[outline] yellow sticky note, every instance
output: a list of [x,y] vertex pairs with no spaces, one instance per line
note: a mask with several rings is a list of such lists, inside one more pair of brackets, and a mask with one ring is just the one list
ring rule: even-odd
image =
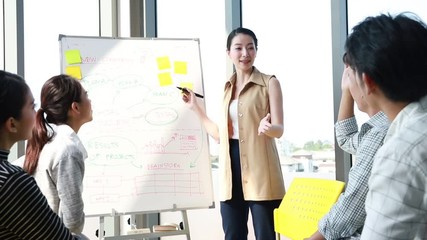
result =
[[187,74],[187,62],[179,61],[175,61],[174,64],[174,72],[177,74]]
[[81,58],[80,51],[78,50],[66,50],[65,52],[65,56],[67,64],[76,64],[81,63]]
[[71,76],[75,78],[80,80],[82,79],[82,75],[80,66],[67,66],[65,70],[66,74]]
[[166,73],[159,73],[158,76],[159,81],[160,85],[161,86],[165,86],[172,85],[173,83],[171,75],[169,72],[164,72]]
[[192,82],[181,82],[180,85],[180,87],[189,89],[193,90],[193,86],[194,87]]
[[169,69],[171,68],[171,64],[169,59],[170,58],[166,56],[164,57],[158,57],[157,60],[158,69],[161,70]]

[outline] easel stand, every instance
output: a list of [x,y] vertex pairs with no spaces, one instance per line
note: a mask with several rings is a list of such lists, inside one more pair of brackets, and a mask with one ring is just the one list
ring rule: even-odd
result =
[[182,214],[182,218],[184,226],[182,230],[170,231],[153,232],[149,233],[133,234],[128,235],[112,236],[105,237],[103,236],[104,228],[104,216],[100,216],[100,230],[99,239],[110,240],[134,240],[139,239],[143,240],[162,237],[168,236],[181,235],[186,235],[187,239],[187,240],[191,240],[188,221],[187,210],[179,210]]

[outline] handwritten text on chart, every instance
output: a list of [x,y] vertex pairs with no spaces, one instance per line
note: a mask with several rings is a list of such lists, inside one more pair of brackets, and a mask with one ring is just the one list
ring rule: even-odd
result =
[[[103,178],[87,176],[86,187],[91,192],[90,197],[91,201],[100,203],[105,202],[117,202],[123,199],[146,195],[178,195],[183,196],[204,195],[204,187],[200,178],[199,173],[183,172],[182,173],[144,174],[131,179],[126,179],[122,176],[110,176],[110,180],[107,181]],[[125,186],[130,189],[134,189],[127,195],[120,195],[120,190]]]

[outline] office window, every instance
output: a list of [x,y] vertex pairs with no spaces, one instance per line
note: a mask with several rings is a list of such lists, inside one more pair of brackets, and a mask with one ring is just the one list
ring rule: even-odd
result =
[[259,45],[257,59],[254,64],[260,71],[270,74],[275,74],[281,84],[284,104],[284,133],[282,138],[277,141],[280,152],[286,187],[290,184],[292,178],[297,175],[312,176],[335,179],[334,133],[332,79],[331,7],[329,1],[266,0],[264,1],[242,1],[242,25],[254,31],[257,36]]
[[373,15],[377,15],[382,13],[386,14],[389,13],[393,15],[403,12],[411,12],[416,14],[425,22],[427,22],[427,2],[423,0],[380,0],[375,1],[363,0],[348,0],[348,21],[349,33],[353,27],[358,23],[362,21],[367,17]]
[[40,0],[38,1],[24,1],[25,53],[25,77],[32,90],[37,103],[39,103],[40,91],[44,82],[51,77],[60,73],[60,55],[58,38],[59,34],[82,36],[99,36],[99,12],[98,1],[94,1],[76,0],[72,1],[62,0]]

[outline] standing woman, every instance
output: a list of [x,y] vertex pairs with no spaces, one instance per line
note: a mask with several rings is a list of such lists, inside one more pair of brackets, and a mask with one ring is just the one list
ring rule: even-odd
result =
[[279,206],[285,192],[280,162],[274,138],[280,138],[283,133],[283,103],[280,83],[274,75],[265,75],[253,66],[257,53],[258,40],[251,30],[244,28],[237,28],[230,33],[227,40],[227,54],[233,62],[236,71],[225,85],[221,122],[217,125],[209,119],[192,91],[183,95],[183,99],[199,117],[204,125],[206,130],[220,145],[220,183],[222,188],[220,192],[220,204],[223,228],[226,240],[242,240],[247,239],[248,230],[247,225],[249,208],[252,216],[254,229],[257,240],[275,240],[273,210]]
[[0,70],[0,239],[29,239],[62,240],[75,239],[70,232],[63,224],[61,220],[50,208],[45,198],[33,178],[27,174],[19,167],[13,165],[8,162],[8,156],[10,152],[10,148],[18,141],[26,140],[31,137],[31,132],[34,126],[34,98],[28,86],[20,76]]
[[62,219],[65,225],[74,234],[81,234],[83,229],[85,220],[84,207],[82,196],[82,185],[85,167],[84,161],[87,157],[87,153],[77,134],[82,125],[92,120],[92,115],[91,102],[85,90],[79,81],[67,75],[57,75],[46,81],[41,90],[41,106],[36,115],[36,125],[33,131],[32,139],[28,140],[24,165],[24,169],[31,175],[33,175],[47,199],[50,206]]

